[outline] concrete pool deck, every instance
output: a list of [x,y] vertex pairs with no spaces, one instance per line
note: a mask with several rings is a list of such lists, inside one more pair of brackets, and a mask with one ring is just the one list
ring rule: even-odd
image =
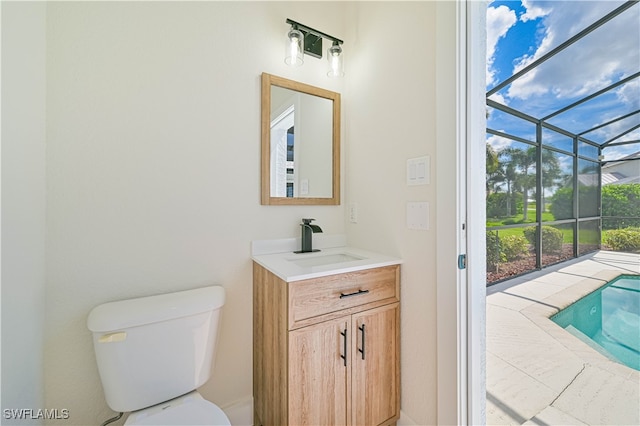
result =
[[549,317],[589,293],[621,274],[640,274],[640,254],[600,251],[593,254],[489,287],[487,291],[486,353],[487,389],[486,420],[488,425],[522,424],[535,425],[640,425],[640,372],[613,361],[551,321]]

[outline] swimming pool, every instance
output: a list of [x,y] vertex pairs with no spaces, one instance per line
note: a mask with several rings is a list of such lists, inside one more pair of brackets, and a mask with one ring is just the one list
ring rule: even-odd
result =
[[640,275],[622,275],[552,316],[553,321],[604,355],[630,367],[636,370],[640,370]]

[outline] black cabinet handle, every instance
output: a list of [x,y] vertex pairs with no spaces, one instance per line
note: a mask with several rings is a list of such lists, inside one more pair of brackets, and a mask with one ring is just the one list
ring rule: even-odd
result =
[[365,324],[363,324],[358,328],[361,332],[361,349],[358,349],[358,350],[361,354],[361,359],[364,360],[365,358]]
[[352,293],[348,293],[346,294],[341,292],[340,295],[340,299],[348,297],[360,295],[364,294],[369,293],[369,290],[364,290],[360,289],[357,291]]
[[344,355],[340,355],[341,359],[342,357],[344,361],[344,366],[347,366],[347,330],[345,327],[344,332],[340,332],[340,333],[344,338],[343,347],[343,351]]

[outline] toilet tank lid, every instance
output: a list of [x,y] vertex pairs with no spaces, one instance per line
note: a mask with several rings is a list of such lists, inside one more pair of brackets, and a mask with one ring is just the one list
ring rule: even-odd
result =
[[90,313],[87,320],[87,327],[93,332],[108,332],[184,317],[218,309],[224,305],[225,299],[225,292],[222,286],[211,286],[202,288],[171,293],[106,303],[95,307]]

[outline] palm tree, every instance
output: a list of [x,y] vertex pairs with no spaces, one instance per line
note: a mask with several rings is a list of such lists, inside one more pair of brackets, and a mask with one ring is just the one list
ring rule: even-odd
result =
[[558,158],[554,152],[543,148],[542,155],[542,184],[543,188],[541,196],[542,207],[544,212],[545,206],[545,195],[544,188],[548,188],[550,189],[557,186],[559,187],[562,183],[562,179],[563,175]]
[[[529,190],[535,187],[535,179],[536,181],[535,169],[537,153],[537,148],[533,146],[525,150],[511,147],[504,149],[503,153],[510,158],[514,168],[513,171],[518,175],[514,181],[514,183],[522,189],[523,199],[523,221],[527,221],[528,217],[528,204]],[[532,166],[534,169],[533,173],[529,173]]]
[[518,173],[514,164],[511,160],[509,153],[506,150],[502,150],[497,153],[498,161],[498,167],[493,174],[487,177],[487,185],[493,185],[494,189],[494,192],[498,192],[498,188],[506,186],[506,210],[504,216],[512,216],[516,214],[512,206],[513,193],[516,186],[516,181],[518,177]]
[[513,191],[516,185],[516,180],[518,179],[518,175],[515,164],[511,162],[504,165],[502,174],[503,174],[505,182],[507,186],[507,211],[509,216],[513,216],[517,213],[512,204],[513,195]]
[[492,146],[488,143],[486,143],[486,193],[488,197],[491,191],[492,184],[496,182],[496,173],[498,172],[500,164],[498,155]]

